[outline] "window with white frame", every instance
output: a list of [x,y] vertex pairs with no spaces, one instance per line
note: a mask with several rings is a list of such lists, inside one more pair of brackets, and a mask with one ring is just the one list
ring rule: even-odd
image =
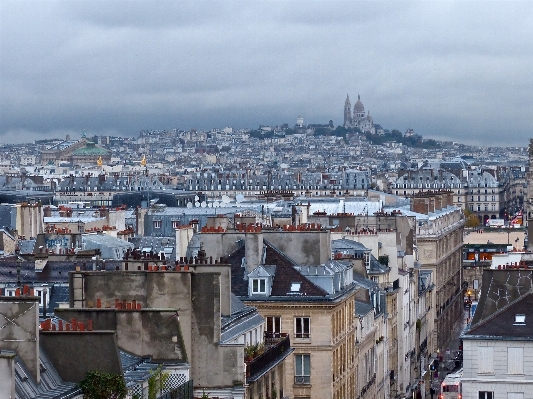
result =
[[162,224],[161,220],[154,220],[153,223],[153,228],[161,228]]
[[178,220],[173,220],[172,223],[172,227],[175,229],[180,227],[180,221]]
[[310,318],[308,317],[295,317],[295,338],[310,338]]
[[490,391],[478,391],[478,399],[494,399],[494,393]]
[[39,300],[40,307],[44,307],[46,303],[47,308],[48,308],[49,300],[49,289],[47,288],[42,287],[42,288],[35,287],[34,290],[35,296],[39,297],[40,301]]
[[266,294],[266,279],[252,279],[252,294]]
[[298,354],[294,356],[295,360],[295,384],[310,384],[310,354]]

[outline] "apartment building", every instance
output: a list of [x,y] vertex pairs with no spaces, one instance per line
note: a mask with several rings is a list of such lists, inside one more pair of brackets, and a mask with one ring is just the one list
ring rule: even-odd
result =
[[464,162],[460,163],[447,162],[434,167],[429,166],[415,170],[403,170],[398,172],[398,177],[391,187],[391,193],[402,196],[411,197],[416,194],[422,192],[445,190],[452,193],[452,204],[474,213],[479,219],[480,224],[485,224],[490,219],[498,219],[506,206],[505,196],[504,177],[499,175],[497,170],[479,167],[473,168],[467,166]]
[[515,268],[495,269],[487,269],[483,271],[483,289],[471,323],[461,337],[463,341],[463,361],[462,394],[464,399],[510,398],[528,398],[533,387],[533,345],[530,325],[533,318],[533,297],[531,293],[531,269],[521,265],[522,271]]
[[464,217],[461,209],[453,205],[451,192],[446,193],[419,193],[413,198],[411,210],[419,214],[416,230],[417,260],[420,264],[420,268],[433,271],[433,282],[436,287],[436,315],[433,342],[435,346],[429,350],[444,349],[454,325],[462,318],[463,296],[461,272]]
[[[202,247],[218,249],[223,253],[227,253],[232,267],[232,292],[249,305],[255,307],[266,320],[265,331],[271,335],[287,334],[295,351],[287,360],[282,380],[276,382],[283,389],[278,391],[280,397],[301,398],[316,397],[339,398],[357,398],[362,388],[358,383],[356,367],[358,363],[357,352],[357,335],[360,325],[356,317],[357,312],[356,293],[361,287],[354,282],[352,261],[331,259],[330,231],[314,226],[293,226],[284,230],[238,225],[236,229],[204,232],[199,237]],[[259,391],[251,391],[250,397],[259,398]]]

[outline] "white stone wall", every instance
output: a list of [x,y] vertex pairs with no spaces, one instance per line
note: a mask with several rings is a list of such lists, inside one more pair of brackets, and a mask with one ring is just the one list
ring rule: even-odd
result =
[[[533,398],[533,342],[529,341],[496,341],[474,340],[464,340],[463,348],[463,364],[464,368],[463,379],[463,399],[478,399],[480,391],[489,391],[494,393],[494,398],[507,398],[509,393],[523,393],[524,399],[529,398]],[[477,348],[481,346],[493,348],[493,373],[479,374],[480,361]],[[508,348],[524,348],[523,359],[523,370],[524,374],[508,374],[509,362],[516,362],[517,359],[508,359]]]

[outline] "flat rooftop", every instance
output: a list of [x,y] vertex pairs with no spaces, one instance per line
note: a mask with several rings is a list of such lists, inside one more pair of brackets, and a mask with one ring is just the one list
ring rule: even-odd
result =
[[524,240],[526,236],[525,231],[521,230],[516,230],[510,229],[509,235],[507,229],[500,231],[490,231],[484,230],[482,234],[475,231],[469,232],[465,235],[463,239],[465,244],[487,244],[487,240],[495,244],[506,244],[515,245],[516,240],[518,237],[518,248],[522,248],[524,244]]

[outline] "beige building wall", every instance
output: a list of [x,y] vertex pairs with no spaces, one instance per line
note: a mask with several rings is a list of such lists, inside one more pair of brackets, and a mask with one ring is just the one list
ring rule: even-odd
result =
[[35,237],[44,231],[43,226],[43,217],[42,206],[40,203],[34,204],[21,203],[16,205],[17,210],[16,215],[16,228],[19,236],[23,236],[28,239],[31,237]]
[[421,268],[432,270],[436,287],[436,299],[435,308],[436,316],[433,343],[437,346],[429,349],[433,351],[445,349],[446,344],[450,337],[449,333],[456,322],[460,320],[462,314],[463,300],[463,295],[461,287],[461,275],[463,232],[464,219],[460,208],[453,211],[439,216],[426,225],[417,227],[417,241],[419,260]]
[[[351,292],[337,302],[330,302],[322,301],[301,303],[297,302],[246,301],[248,305],[256,307],[263,317],[281,317],[281,332],[289,334],[294,351],[285,362],[285,371],[283,377],[283,397],[278,391],[279,397],[300,398],[310,397],[315,398],[355,399],[357,387],[353,384],[356,376],[355,335],[356,326],[354,308],[355,292]],[[310,384],[304,384],[296,383],[295,374],[295,363],[299,355],[310,355]],[[296,317],[310,317],[310,338],[295,338],[295,321]]]

